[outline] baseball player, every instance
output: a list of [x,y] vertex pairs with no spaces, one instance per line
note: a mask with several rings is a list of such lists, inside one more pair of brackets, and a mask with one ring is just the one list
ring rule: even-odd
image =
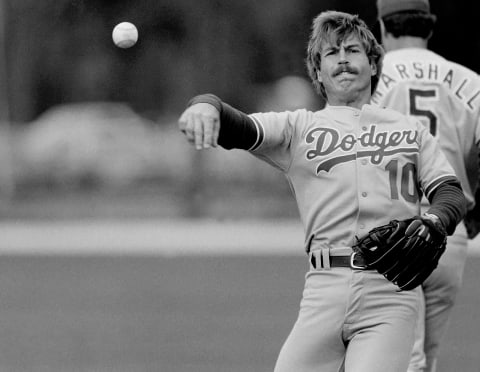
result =
[[[474,193],[478,177],[477,165],[480,136],[480,78],[472,71],[460,65],[450,61],[427,49],[427,44],[432,33],[436,18],[430,11],[428,0],[378,0],[377,5],[383,44],[387,52],[383,64],[383,71],[372,101],[380,106],[395,109],[405,114],[417,117],[438,141],[459,179],[468,202],[468,209],[472,211],[469,215],[476,214]],[[435,371],[435,367],[441,339],[445,332],[449,316],[460,288],[467,255],[467,234],[464,223],[457,227],[455,234],[448,239],[446,253],[442,256],[439,266],[423,284],[425,304],[425,315],[421,320],[421,328],[410,367],[411,371]],[[470,232],[470,238],[474,237],[478,231],[478,216]],[[423,208],[428,209],[428,201],[424,199]],[[422,335],[425,330],[424,345]]]
[[[420,215],[420,194],[425,194],[431,203],[425,219],[434,220],[451,234],[463,216],[465,201],[460,185],[451,167],[426,128],[419,122],[395,111],[376,107],[369,104],[380,74],[383,50],[363,21],[354,15],[333,11],[321,12],[314,20],[307,52],[307,67],[314,86],[326,99],[328,104],[323,110],[312,112],[302,109],[294,111],[245,114],[211,94],[195,96],[178,120],[179,128],[197,149],[216,147],[243,149],[283,172],[288,180],[296,199],[306,235],[305,245],[310,267],[307,273],[298,318],[280,352],[274,372],[337,372],[341,370],[349,372],[406,372],[410,358],[419,308],[420,287],[402,291],[378,272],[367,268],[361,256],[351,251],[357,236],[363,235],[374,227],[392,220]],[[429,227],[424,226],[417,231],[427,231]]]

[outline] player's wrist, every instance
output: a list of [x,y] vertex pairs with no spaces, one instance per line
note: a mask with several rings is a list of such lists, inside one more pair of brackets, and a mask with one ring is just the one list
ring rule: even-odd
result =
[[439,232],[443,234],[446,234],[445,229],[445,227],[440,217],[435,214],[427,212],[426,212],[421,216],[422,220],[430,222],[431,225]]
[[442,223],[439,217],[436,215],[432,213],[425,212],[422,217],[431,220],[433,222],[438,223]]
[[216,96],[212,94],[202,94],[194,97],[188,102],[187,106],[189,107],[197,103],[206,103],[210,104],[215,107],[218,111],[220,114],[222,110],[222,102],[219,97]]

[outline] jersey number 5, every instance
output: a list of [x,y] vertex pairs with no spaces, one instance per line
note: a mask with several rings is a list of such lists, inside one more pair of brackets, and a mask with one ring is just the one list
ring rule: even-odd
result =
[[[435,136],[437,132],[437,117],[432,109],[423,108],[421,103],[430,103],[437,102],[438,98],[437,95],[437,91],[434,89],[423,90],[410,88],[409,91],[409,99],[410,115],[419,117],[420,120],[427,120],[429,129],[431,134]],[[421,106],[422,108],[418,107]]]

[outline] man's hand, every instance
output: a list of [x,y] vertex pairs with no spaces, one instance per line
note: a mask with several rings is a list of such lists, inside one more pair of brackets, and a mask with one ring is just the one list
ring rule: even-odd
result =
[[198,150],[218,146],[218,139],[220,128],[220,114],[214,106],[208,103],[196,103],[186,109],[178,120],[179,129],[186,135],[188,141]]

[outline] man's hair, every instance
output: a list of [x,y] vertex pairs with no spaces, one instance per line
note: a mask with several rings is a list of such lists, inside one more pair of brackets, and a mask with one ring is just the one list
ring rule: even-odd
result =
[[351,35],[357,36],[364,48],[370,62],[376,65],[377,70],[376,75],[372,76],[371,81],[371,93],[375,91],[381,73],[384,50],[368,27],[365,22],[356,15],[334,11],[326,11],[319,14],[313,21],[310,39],[308,43],[306,63],[308,72],[316,91],[326,98],[326,93],[323,84],[319,82],[317,73],[321,68],[321,49],[323,41],[338,45]]
[[427,40],[432,34],[436,21],[436,16],[432,14],[418,11],[403,11],[388,15],[382,18],[386,32],[391,33],[396,38],[404,36],[408,36],[419,37]]

